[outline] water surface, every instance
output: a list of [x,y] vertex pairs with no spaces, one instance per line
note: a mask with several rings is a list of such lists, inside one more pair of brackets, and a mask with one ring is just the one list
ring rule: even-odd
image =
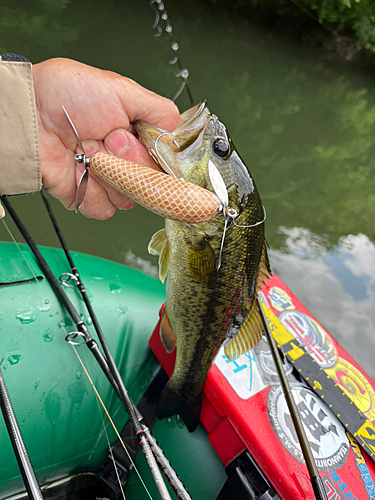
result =
[[[179,43],[182,62],[189,69],[191,88],[196,102],[205,97],[210,108],[227,126],[236,146],[255,178],[267,211],[266,231],[273,268],[314,315],[342,344],[359,363],[375,378],[373,359],[375,273],[375,148],[374,144],[375,94],[373,74],[361,72],[352,64],[338,61],[319,49],[305,46],[216,6],[194,1],[189,5],[172,0],[167,3],[175,41]],[[123,74],[158,93],[172,98],[180,84],[168,62],[173,56],[168,43],[156,40],[152,28],[154,14],[146,1],[85,0],[78,2],[65,1],[1,2],[1,50],[21,53],[35,63],[50,57],[67,57]],[[163,226],[162,219],[139,207],[106,221],[95,221],[68,212],[54,201],[53,206],[69,246],[73,249],[146,268],[155,273],[156,258],[147,255],[147,244],[152,234]],[[33,236],[40,244],[58,246],[38,195],[17,197],[14,204]],[[185,93],[177,101],[182,111],[190,105]],[[0,223],[0,238],[8,240],[10,236]],[[8,225],[19,240],[17,233],[7,216]]]

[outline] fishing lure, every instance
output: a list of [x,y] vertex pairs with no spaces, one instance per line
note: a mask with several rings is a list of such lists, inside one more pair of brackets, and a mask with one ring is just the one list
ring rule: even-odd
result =
[[201,187],[169,175],[123,159],[101,153],[95,154],[91,157],[86,157],[82,143],[72,121],[64,107],[61,106],[72,128],[83,153],[75,155],[76,162],[84,164],[85,169],[78,184],[75,201],[75,211],[78,212],[84,198],[88,182],[88,168],[100,178],[137,203],[151,211],[165,218],[188,224],[211,221],[222,209],[222,205],[217,195]]

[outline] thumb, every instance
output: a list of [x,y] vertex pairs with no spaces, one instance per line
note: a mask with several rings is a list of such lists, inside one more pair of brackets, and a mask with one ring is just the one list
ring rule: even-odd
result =
[[158,169],[155,163],[152,159],[144,146],[137,140],[133,134],[124,129],[115,129],[107,135],[104,141],[104,145],[109,154],[146,166],[149,166],[153,168]]

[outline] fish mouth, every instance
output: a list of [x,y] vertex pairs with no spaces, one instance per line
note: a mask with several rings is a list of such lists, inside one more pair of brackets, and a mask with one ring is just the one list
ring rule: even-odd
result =
[[207,125],[211,115],[208,108],[205,100],[181,114],[182,123],[177,125],[175,131],[170,133],[149,124],[141,120],[135,121],[135,128],[138,134],[140,142],[145,146],[151,156],[161,168],[169,174],[177,177],[182,178],[183,174],[176,165],[175,159],[177,155],[193,144],[203,130]]

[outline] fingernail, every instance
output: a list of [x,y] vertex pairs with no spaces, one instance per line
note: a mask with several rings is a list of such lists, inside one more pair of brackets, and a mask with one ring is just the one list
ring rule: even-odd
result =
[[127,134],[125,130],[116,130],[107,135],[105,142],[105,147],[109,153],[115,156],[121,156],[130,146],[130,142]]
[[87,140],[82,143],[82,144],[84,148],[85,152],[86,155],[91,156],[96,153],[99,149],[100,145],[98,141],[94,140]]

